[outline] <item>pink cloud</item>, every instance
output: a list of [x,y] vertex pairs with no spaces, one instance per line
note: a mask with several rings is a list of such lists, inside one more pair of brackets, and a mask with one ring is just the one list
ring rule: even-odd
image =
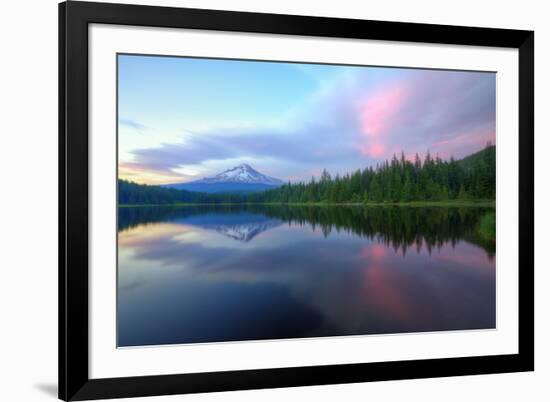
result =
[[488,142],[495,143],[495,127],[481,127],[451,136],[445,138],[434,143],[432,155],[437,154],[443,159],[449,159],[451,155],[459,158],[472,152],[472,150],[481,150]]
[[379,137],[388,134],[392,129],[395,121],[397,120],[399,112],[409,97],[409,89],[402,83],[398,83],[391,86],[379,89],[363,103],[360,109],[360,124],[362,133],[369,137]]
[[468,145],[478,145],[482,146],[488,141],[494,143],[495,136],[495,132],[494,128],[486,129],[488,128],[482,128],[476,130],[453,136],[436,142],[435,145],[438,146]]
[[377,142],[378,143],[368,144],[359,144],[358,147],[361,154],[365,156],[369,156],[374,158],[378,158],[384,155],[385,150],[385,146],[381,143]]
[[381,87],[377,89],[359,104],[359,128],[365,142],[357,143],[357,148],[361,155],[373,158],[380,158],[386,155],[388,148],[388,142],[394,128],[400,124],[400,112],[406,105],[408,101],[410,92],[408,85],[402,81],[388,86]]

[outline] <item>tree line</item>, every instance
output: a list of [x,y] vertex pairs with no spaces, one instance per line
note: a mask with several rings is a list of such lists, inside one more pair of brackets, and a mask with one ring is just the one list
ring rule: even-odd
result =
[[324,169],[320,180],[313,179],[308,183],[286,184],[276,189],[248,195],[248,202],[308,203],[313,202],[346,203],[371,202],[396,202],[462,200],[495,200],[496,160],[496,148],[488,143],[486,148],[459,161],[452,158],[447,162],[438,157],[433,158],[428,152],[423,162],[417,153],[413,162],[407,160],[402,152],[400,158],[394,155],[390,161],[340,176],[332,177],[328,171]]
[[119,178],[118,183],[118,205],[155,205],[166,204],[189,203],[205,204],[214,203],[241,203],[246,202],[246,198],[238,194],[210,194],[170,188],[152,185],[139,184],[125,180]]
[[262,192],[247,194],[208,194],[168,188],[157,186],[142,185],[119,179],[118,196],[119,204],[163,204],[186,203],[318,203],[367,203],[458,200],[494,200],[496,192],[496,147],[488,143],[485,149],[458,161],[451,157],[449,161],[444,161],[439,156],[433,157],[428,152],[423,162],[417,153],[413,161],[408,161],[403,153],[398,157],[394,155],[391,160],[343,175],[337,174],[333,177],[325,168],[320,179],[312,178],[309,182],[288,183],[280,187]]

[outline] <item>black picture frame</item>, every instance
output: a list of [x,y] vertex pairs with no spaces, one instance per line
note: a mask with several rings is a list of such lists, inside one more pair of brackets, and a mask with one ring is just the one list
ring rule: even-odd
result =
[[[527,371],[534,371],[534,31],[391,22],[177,8],[70,1],[59,5],[59,398],[65,400],[81,400],[175,394],[389,380]],[[518,262],[519,292],[519,342],[517,354],[318,366],[98,379],[89,379],[88,318],[88,212],[88,27],[91,23],[180,28],[223,31],[313,36],[514,48],[519,51],[519,258]]]

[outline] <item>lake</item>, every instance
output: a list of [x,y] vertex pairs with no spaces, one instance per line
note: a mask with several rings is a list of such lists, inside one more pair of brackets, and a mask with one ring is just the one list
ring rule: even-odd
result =
[[228,206],[211,206],[118,208],[118,347],[152,345],[415,332],[484,329],[495,328],[496,305],[495,245],[478,234],[476,229],[480,219],[495,210],[486,208],[321,206],[274,206],[270,205]]

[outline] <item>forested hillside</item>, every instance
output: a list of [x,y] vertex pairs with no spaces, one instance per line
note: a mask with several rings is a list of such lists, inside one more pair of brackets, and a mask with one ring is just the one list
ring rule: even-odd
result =
[[414,162],[408,161],[402,153],[400,158],[395,157],[375,167],[370,167],[342,176],[337,175],[333,178],[325,169],[320,180],[312,179],[309,183],[287,184],[277,189],[250,195],[247,200],[254,202],[329,202],[333,203],[356,202],[394,202],[460,200],[476,199],[491,200],[495,198],[496,156],[496,147],[488,145],[485,149],[456,162],[452,157],[448,162],[437,157],[433,158],[428,152],[424,161],[417,155]]

